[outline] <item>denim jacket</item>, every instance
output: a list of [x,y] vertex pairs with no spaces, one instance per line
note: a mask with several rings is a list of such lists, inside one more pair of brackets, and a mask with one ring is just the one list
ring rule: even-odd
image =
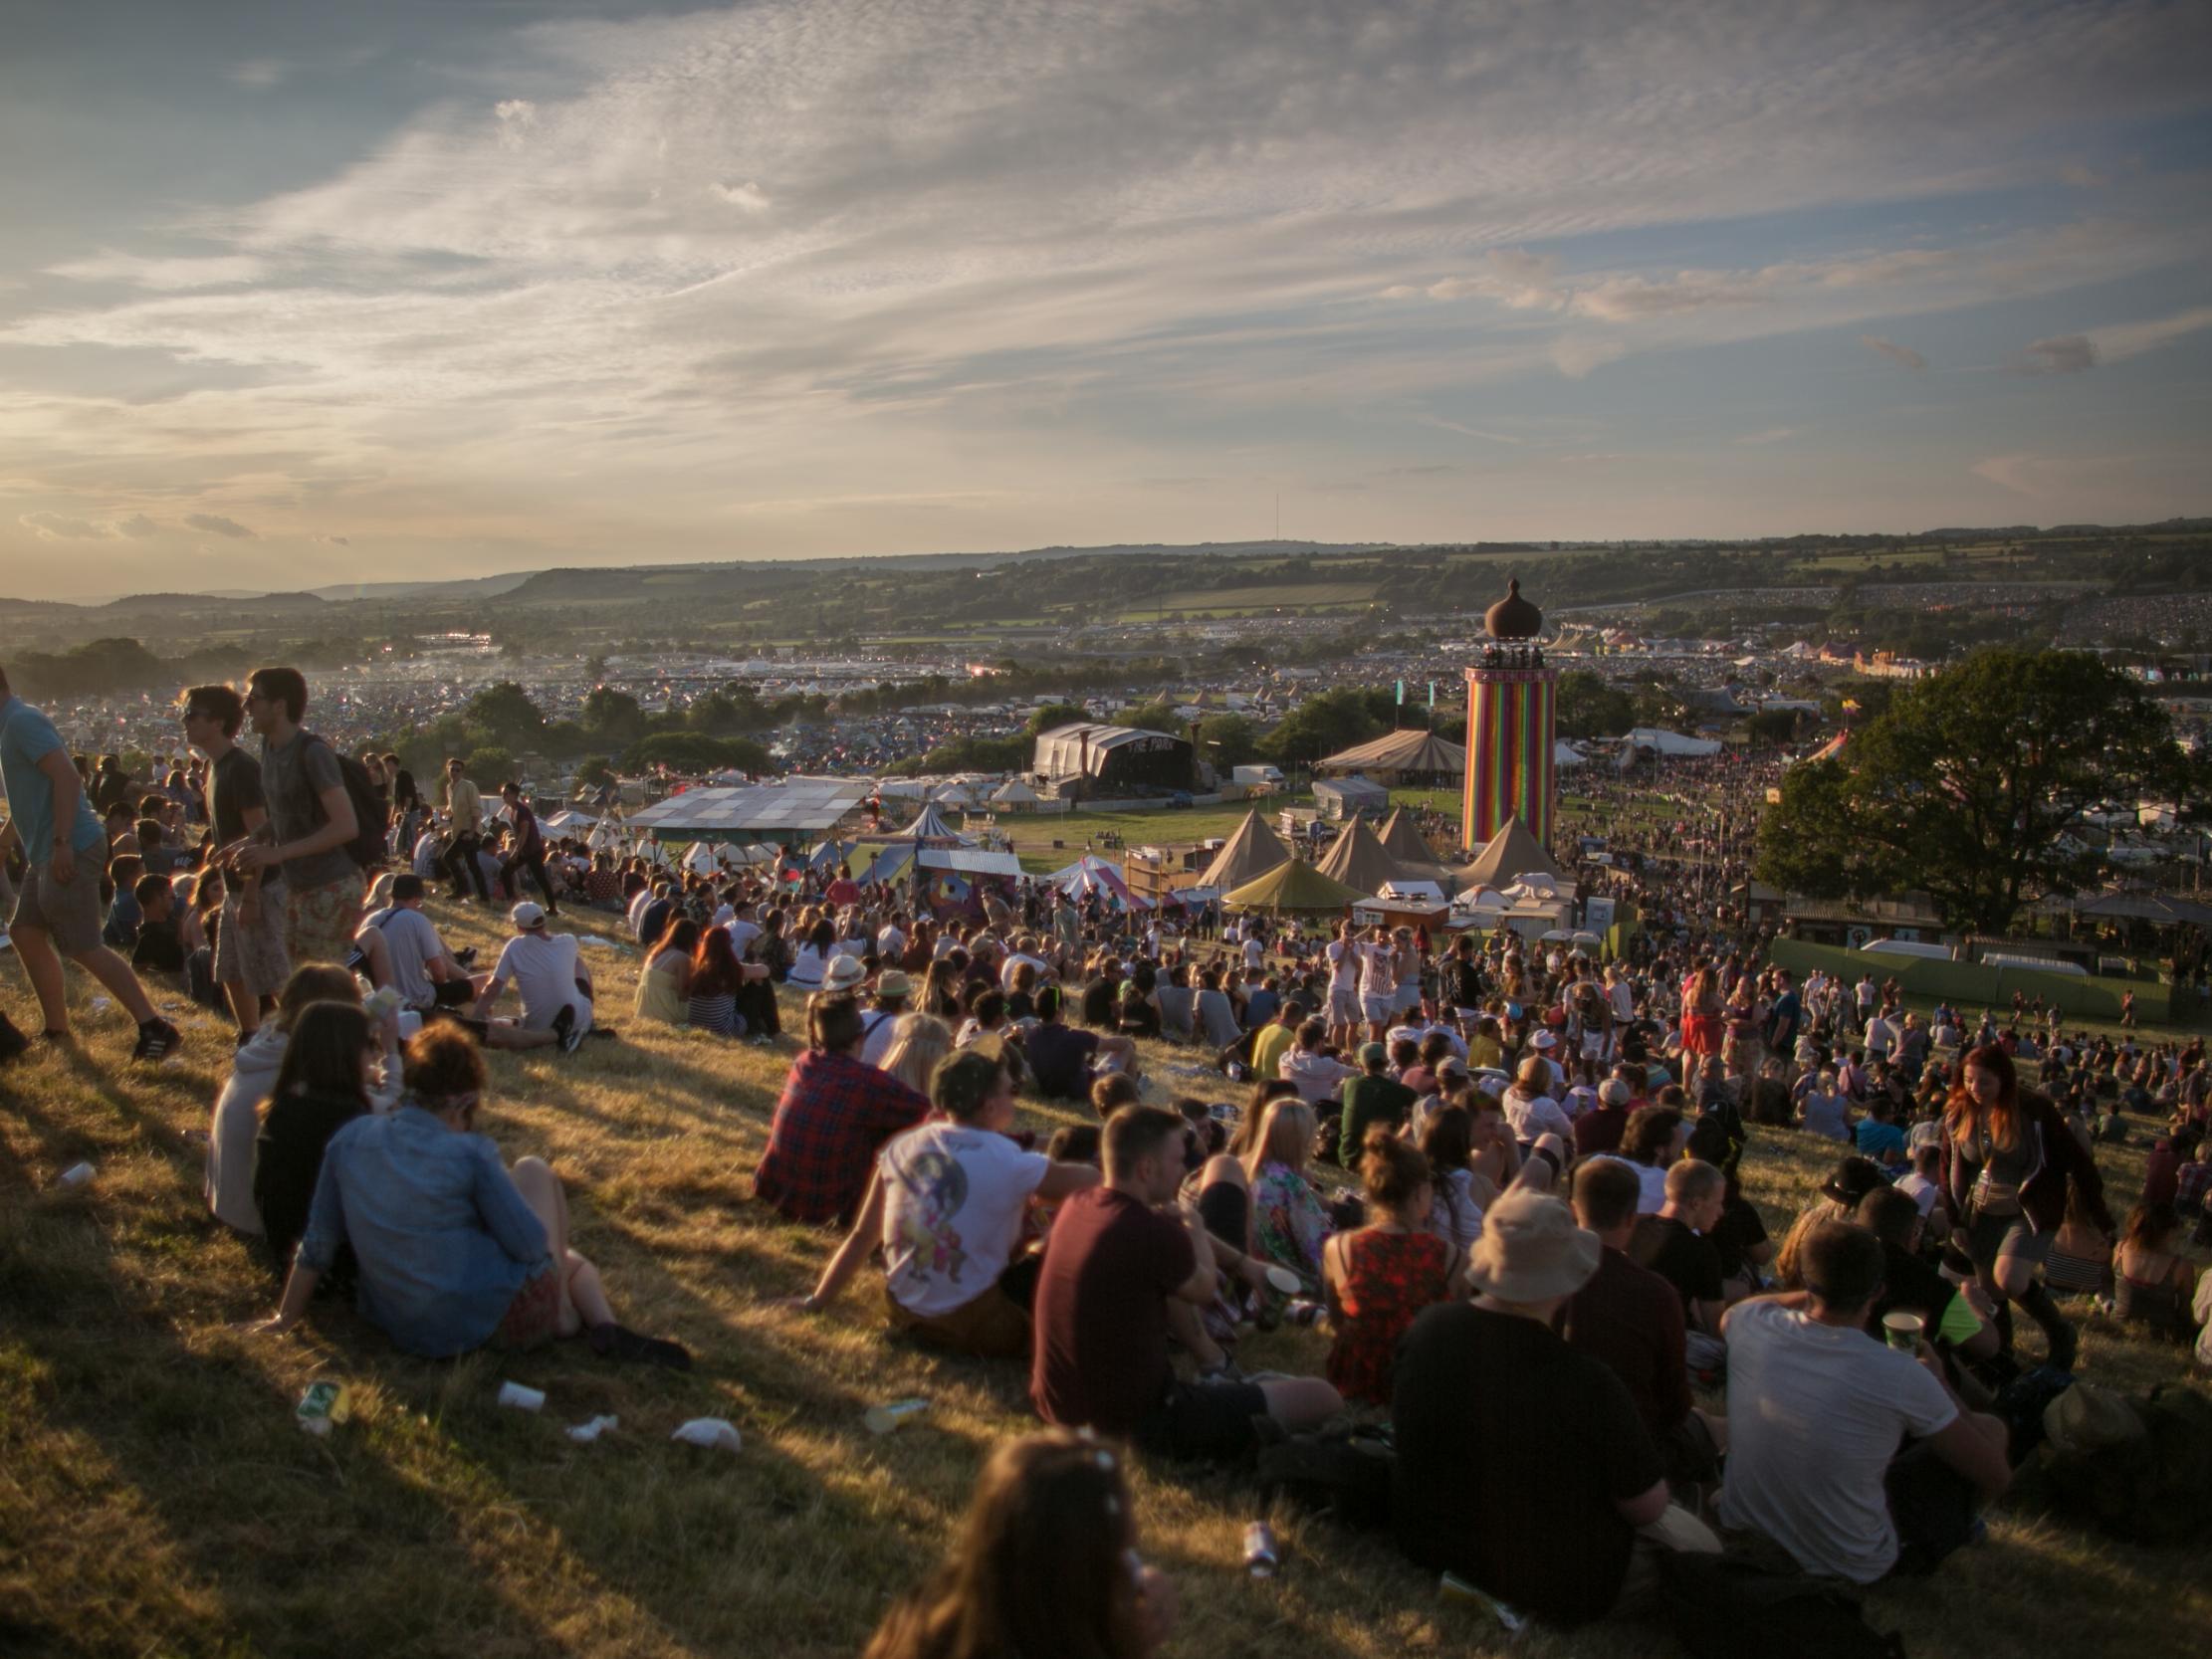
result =
[[358,1309],[405,1350],[428,1357],[446,1356],[479,1347],[494,1334],[519,1287],[553,1265],[545,1226],[518,1191],[489,1138],[456,1132],[409,1100],[391,1114],[356,1119],[334,1134],[328,1144],[297,1261],[316,1272],[329,1271],[339,1245],[350,1242],[358,1262]]

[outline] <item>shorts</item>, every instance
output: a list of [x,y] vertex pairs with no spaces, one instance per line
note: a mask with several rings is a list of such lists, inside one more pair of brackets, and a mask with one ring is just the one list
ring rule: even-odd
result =
[[79,858],[72,880],[65,884],[56,879],[48,863],[32,868],[19,894],[11,928],[45,931],[60,953],[73,956],[97,949],[103,944],[99,869],[89,854]]
[[1398,987],[1392,1002],[1393,1012],[1402,1012],[1418,1008],[1422,1002],[1422,987],[1419,981],[1410,981]]
[[1983,1214],[1971,1214],[1966,1232],[1965,1249],[1977,1265],[1993,1267],[2000,1259],[2021,1260],[2037,1266],[2047,1265],[2057,1231],[2038,1233],[2025,1213]]
[[1348,1025],[1358,1022],[1362,1017],[1361,1001],[1354,989],[1331,987],[1328,998],[1328,1017],[1331,1024]]
[[1395,995],[1363,996],[1361,1000],[1364,1016],[1370,1023],[1381,1024],[1388,1023],[1395,1011]]
[[288,887],[284,922],[286,950],[294,967],[317,963],[343,963],[351,951],[360,921],[364,883],[357,870],[336,881],[312,888]]
[[223,985],[242,985],[250,996],[273,995],[282,990],[291,970],[285,939],[285,895],[281,889],[263,897],[258,921],[250,924],[240,919],[238,895],[226,894],[217,933],[214,971],[216,980]]
[[542,1346],[560,1335],[560,1278],[550,1261],[519,1287],[487,1346],[501,1349],[526,1349]]
[[475,986],[465,976],[434,983],[430,1008],[449,1008],[471,1005],[476,999]]
[[1018,1358],[1031,1354],[1031,1316],[1008,1297],[996,1282],[967,1303],[939,1316],[921,1317],[901,1306],[886,1286],[887,1315],[893,1329],[930,1346],[954,1352],[985,1358]]
[[1165,1398],[1134,1426],[1132,1437],[1137,1445],[1155,1455],[1184,1461],[1234,1462],[1257,1448],[1262,1437],[1255,1420],[1268,1416],[1266,1396],[1258,1383],[1229,1381],[1187,1382],[1173,1381]]

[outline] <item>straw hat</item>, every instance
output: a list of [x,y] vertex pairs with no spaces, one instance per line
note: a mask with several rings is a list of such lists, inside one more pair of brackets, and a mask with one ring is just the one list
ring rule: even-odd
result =
[[1471,1251],[1471,1278],[1484,1292],[1503,1301],[1530,1304],[1571,1296],[1596,1274],[1603,1250],[1598,1235],[1577,1225],[1568,1206],[1554,1197],[1515,1188],[1501,1195],[1485,1214],[1482,1235]]
[[2045,1409],[2044,1426],[2050,1446],[2059,1453],[2091,1453],[2142,1437],[2147,1430],[2133,1405],[2121,1395],[2093,1383],[2077,1383],[2053,1400]]
[[823,977],[823,990],[830,992],[842,992],[851,990],[861,984],[865,977],[865,965],[859,957],[847,954],[835,957],[828,965]]

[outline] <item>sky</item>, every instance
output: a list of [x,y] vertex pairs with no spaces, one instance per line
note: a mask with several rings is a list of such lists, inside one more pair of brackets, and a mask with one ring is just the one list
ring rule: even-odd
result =
[[228,0],[40,0],[12,9],[0,92],[0,595],[67,598],[158,589],[283,589],[570,565],[1263,538],[1399,541],[1717,536],[2158,518],[2212,513],[2212,35],[2198,0],[1682,0],[1629,7],[1612,0],[757,0],[725,8],[429,0],[332,7]]

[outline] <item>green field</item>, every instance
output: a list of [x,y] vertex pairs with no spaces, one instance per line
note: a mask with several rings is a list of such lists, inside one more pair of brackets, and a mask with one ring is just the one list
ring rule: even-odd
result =
[[[887,1338],[866,1287],[812,1321],[779,1305],[809,1287],[832,1239],[765,1213],[746,1194],[791,1046],[763,1050],[625,1020],[638,958],[592,947],[602,1000],[622,1035],[572,1056],[496,1056],[481,1125],[507,1156],[545,1155],[567,1182],[576,1247],[597,1262],[626,1321],[685,1341],[699,1357],[691,1375],[611,1367],[572,1343],[535,1353],[425,1362],[401,1356],[349,1310],[326,1307],[292,1340],[241,1333],[275,1296],[267,1270],[202,1208],[199,1141],[229,1047],[215,1023],[190,1015],[182,1061],[149,1074],[129,1071],[121,1023],[79,1007],[84,1054],[44,1054],[0,1073],[0,1650],[11,1655],[501,1659],[547,1655],[851,1659],[889,1602],[940,1559],[991,1448],[1032,1428],[1020,1367],[941,1358]],[[1376,1538],[1277,1512],[1285,1566],[1272,1581],[1239,1570],[1241,1531],[1263,1506],[1244,1477],[1132,1461],[1141,1547],[1178,1584],[1184,1617],[1166,1659],[1366,1659],[1478,1654],[1540,1659],[1668,1659],[1672,1644],[1640,1628],[1503,1640]],[[1990,1537],[1927,1579],[1879,1586],[1867,1605],[1877,1627],[1906,1627],[1914,1659],[2116,1653],[2147,1659],[2196,1651],[2212,1607],[2196,1551],[2120,1548],[2047,1516],[2032,1478],[1989,1515]],[[1834,1149],[1793,1133],[1759,1130],[1744,1164],[1745,1188],[1779,1234],[1832,1161]],[[2088,1376],[2129,1390],[2185,1374],[2185,1350],[2089,1318],[2082,1348]],[[325,1440],[297,1432],[291,1406],[315,1379],[348,1381],[355,1415]],[[1325,1338],[1294,1330],[1242,1344],[1247,1368],[1318,1369]],[[670,1444],[676,1425],[701,1414],[728,1417],[745,1437],[736,1455]],[[889,1439],[864,1431],[864,1407],[911,1394],[929,1400],[928,1415]],[[2101,1149],[2120,1209],[2141,1180],[2140,1146]],[[497,948],[487,919],[436,906],[452,941]],[[506,1377],[547,1392],[542,1415],[496,1407]],[[602,1412],[621,1423],[595,1445],[573,1445],[560,1429]],[[1184,1087],[1168,1051],[1147,1047],[1155,1094]],[[20,1011],[26,991],[15,958],[0,954],[0,995]],[[87,1187],[59,1190],[56,1174],[84,1157],[100,1171]],[[1040,1130],[1068,1115],[1026,1108]]]

